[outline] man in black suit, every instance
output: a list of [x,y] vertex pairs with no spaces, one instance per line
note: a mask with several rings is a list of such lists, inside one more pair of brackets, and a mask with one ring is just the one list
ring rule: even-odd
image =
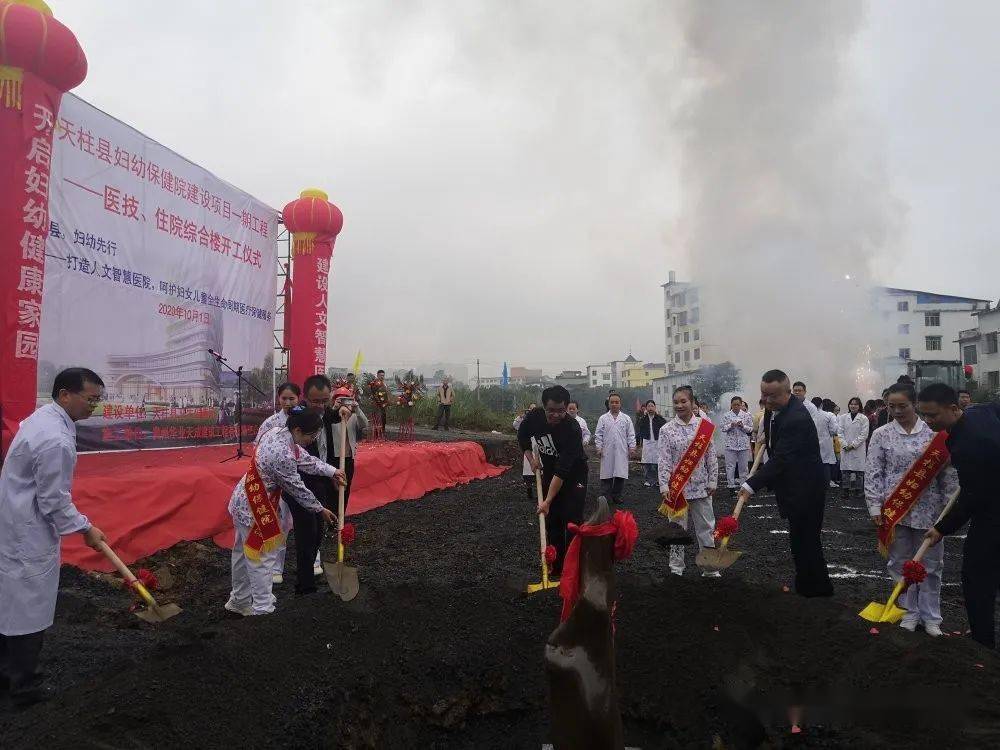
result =
[[792,395],[788,376],[780,370],[770,370],[762,376],[761,395],[770,414],[765,423],[765,436],[769,461],[741,487],[740,496],[747,498],[765,486],[774,490],[780,515],[788,520],[791,550],[796,570],[795,589],[799,595],[807,597],[832,596],[833,591],[822,549],[821,534],[827,484],[821,459],[815,422],[801,401]]

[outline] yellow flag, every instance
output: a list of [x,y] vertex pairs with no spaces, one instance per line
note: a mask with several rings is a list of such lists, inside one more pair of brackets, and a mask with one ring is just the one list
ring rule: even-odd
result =
[[353,365],[353,372],[356,377],[360,375],[363,359],[362,355],[362,351],[359,349]]

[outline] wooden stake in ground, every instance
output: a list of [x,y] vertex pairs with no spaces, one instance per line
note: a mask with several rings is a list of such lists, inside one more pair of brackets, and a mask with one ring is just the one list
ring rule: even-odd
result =
[[145,621],[153,623],[160,623],[183,612],[177,604],[159,605],[152,595],[110,547],[103,541],[99,543],[98,548],[116,568],[126,581],[129,587],[133,589],[147,603],[147,609],[135,611],[136,616]]
[[[542,579],[540,583],[529,584],[526,589],[527,593],[532,593],[558,587],[558,581],[549,579],[548,563],[546,558],[547,542],[547,536],[545,522],[545,515],[538,512],[540,552]],[[540,468],[535,470],[536,492],[537,501],[543,501],[543,488],[541,472]],[[539,462],[539,457],[537,445],[534,441],[532,447],[534,458]]]
[[[340,597],[344,601],[349,601],[355,598],[359,592],[358,572],[356,568],[344,565],[344,553],[343,534],[345,510],[345,485],[338,482],[338,500],[337,563],[331,563],[324,561],[322,565],[329,585],[333,593]],[[352,410],[345,407],[340,409],[341,427],[340,452],[339,469],[346,474],[346,454],[348,422]]]
[[[866,620],[873,622],[899,623],[906,611],[896,605],[898,598],[905,590],[909,584],[904,576],[895,586],[888,600],[884,605],[877,602],[872,602],[859,612],[859,616]],[[936,521],[935,526],[945,517],[959,496],[961,490],[957,490],[950,497],[948,502]],[[919,563],[931,546],[930,541],[925,539],[912,559],[912,562]]]
[[[729,567],[737,561],[743,552],[728,549],[730,534],[717,540],[717,547],[712,549],[702,549],[696,557],[696,565],[706,571],[720,571]],[[757,452],[748,479],[753,476],[759,467],[765,447],[762,443]],[[732,522],[737,522],[745,502],[744,498],[740,497],[732,515]]]

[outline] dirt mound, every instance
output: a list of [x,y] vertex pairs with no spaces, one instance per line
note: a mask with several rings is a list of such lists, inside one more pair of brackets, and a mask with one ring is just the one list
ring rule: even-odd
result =
[[[501,477],[381,508],[356,519],[359,534],[351,559],[361,572],[362,593],[347,605],[326,593],[295,599],[284,584],[275,616],[231,620],[220,607],[228,594],[228,553],[203,542],[180,545],[143,563],[169,572],[175,584],[161,596],[184,606],[184,614],[157,628],[126,613],[127,593],[86,574],[65,569],[57,622],[47,641],[43,665],[61,691],[58,699],[20,714],[0,713],[0,747],[24,748],[285,746],[299,748],[538,748],[547,740],[546,688],[542,664],[543,643],[558,621],[559,603],[555,591],[525,596],[517,588],[536,575],[536,526],[516,467]],[[632,479],[629,501],[643,531],[633,560],[620,565],[617,617],[618,676],[627,744],[647,748],[753,747],[765,739],[776,747],[1000,747],[999,659],[962,637],[933,639],[886,626],[875,636],[855,614],[864,603],[890,593],[858,510],[832,500],[826,525],[829,556],[842,573],[834,600],[803,600],[781,589],[790,576],[786,537],[768,498],[756,498],[737,543],[749,553],[721,580],[698,578],[692,559],[685,577],[666,576],[666,553],[653,542],[660,528],[655,491]],[[946,593],[946,627],[965,630],[953,586]],[[787,730],[789,705],[804,705],[806,731],[793,737]],[[956,545],[949,548],[949,583],[954,583]]]

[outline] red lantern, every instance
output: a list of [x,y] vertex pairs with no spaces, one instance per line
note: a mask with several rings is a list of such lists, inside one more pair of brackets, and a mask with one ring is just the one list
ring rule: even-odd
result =
[[971,379],[974,374],[974,369],[972,365],[964,365],[964,373],[967,378]]
[[326,373],[326,333],[328,329],[328,279],[335,240],[343,226],[343,215],[338,208],[327,200],[327,194],[317,188],[301,191],[300,198],[287,204],[282,213],[283,223],[292,235],[293,261],[290,305],[286,306],[287,347],[289,351],[289,380],[302,383],[309,375]]

